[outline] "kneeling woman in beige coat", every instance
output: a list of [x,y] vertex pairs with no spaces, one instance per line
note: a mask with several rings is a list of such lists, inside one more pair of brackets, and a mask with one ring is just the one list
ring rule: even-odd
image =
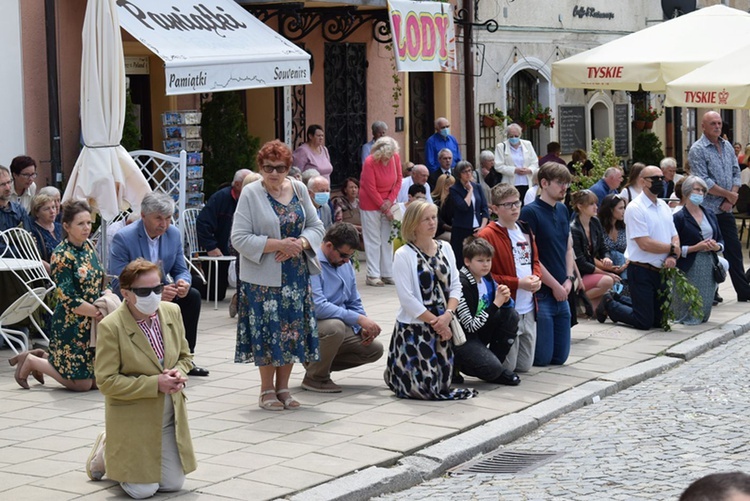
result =
[[123,297],[123,304],[99,324],[95,364],[95,373],[98,387],[105,396],[105,412],[106,432],[100,435],[86,465],[87,473],[92,480],[100,480],[106,471],[107,477],[120,482],[126,493],[136,499],[151,497],[158,491],[176,491],[182,488],[186,474],[196,469],[183,391],[192,362],[178,305],[161,301],[162,280],[158,266],[141,258],[126,265],[119,278]]

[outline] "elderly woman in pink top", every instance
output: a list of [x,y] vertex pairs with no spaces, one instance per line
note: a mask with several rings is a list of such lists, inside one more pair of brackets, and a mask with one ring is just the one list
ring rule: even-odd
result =
[[389,241],[393,216],[390,210],[396,200],[402,182],[398,143],[393,138],[385,136],[375,142],[363,165],[360,181],[360,206],[362,230],[367,260],[367,286],[384,286],[384,284],[393,284],[393,254],[392,245]]
[[323,129],[320,125],[312,124],[307,129],[307,142],[299,146],[293,153],[293,165],[299,168],[301,172],[311,169],[315,169],[330,182],[330,175],[333,169],[328,151],[324,144],[325,140],[325,135]]

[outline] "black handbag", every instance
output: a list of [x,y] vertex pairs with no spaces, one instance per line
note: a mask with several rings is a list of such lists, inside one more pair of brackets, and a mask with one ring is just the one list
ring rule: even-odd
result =
[[726,271],[719,261],[717,252],[712,252],[713,266],[713,273],[714,279],[716,283],[723,283],[726,279],[727,275]]

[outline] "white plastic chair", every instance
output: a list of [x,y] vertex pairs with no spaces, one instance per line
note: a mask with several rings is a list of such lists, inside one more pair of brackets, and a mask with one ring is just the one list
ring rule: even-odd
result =
[[[15,227],[1,233],[5,246],[2,256],[4,263],[0,269],[11,271],[24,286],[28,292],[32,292],[32,296],[36,296],[39,303],[51,316],[52,311],[44,302],[44,296],[55,289],[56,285],[51,278],[45,268],[34,239],[28,231]],[[45,294],[37,295],[33,292],[38,288],[43,288]]]
[[[37,287],[28,291],[6,308],[6,310],[0,314],[0,334],[6,342],[16,354],[31,349],[29,335],[25,332],[20,330],[12,329],[5,326],[17,324],[28,318],[37,330],[49,344],[49,340],[37,323],[32,314],[40,307],[39,298],[43,300],[48,291],[43,287]],[[15,342],[19,346],[20,350],[16,349]]]
[[[219,262],[229,262],[230,266],[236,260],[236,256],[208,256],[205,249],[201,248],[198,242],[196,224],[196,220],[200,210],[195,208],[189,208],[184,210],[181,217],[182,221],[182,225],[188,249],[188,261],[208,262],[208,282],[210,282],[213,273],[214,279],[214,309],[218,310],[218,288],[219,266]],[[207,298],[210,302],[210,297],[207,293]]]

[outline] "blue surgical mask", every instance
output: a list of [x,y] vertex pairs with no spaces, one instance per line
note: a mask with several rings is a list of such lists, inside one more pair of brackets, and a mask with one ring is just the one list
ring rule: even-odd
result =
[[330,197],[330,193],[328,192],[320,192],[314,194],[314,199],[317,205],[322,206],[328,203]]
[[700,206],[702,203],[704,199],[704,195],[696,193],[694,193],[689,196],[689,200],[694,204]]
[[511,137],[509,138],[509,142],[512,146],[516,146],[520,144],[520,138],[516,137]]
[[440,133],[442,137],[447,138],[450,134],[450,128],[446,127],[447,128],[440,129]]

